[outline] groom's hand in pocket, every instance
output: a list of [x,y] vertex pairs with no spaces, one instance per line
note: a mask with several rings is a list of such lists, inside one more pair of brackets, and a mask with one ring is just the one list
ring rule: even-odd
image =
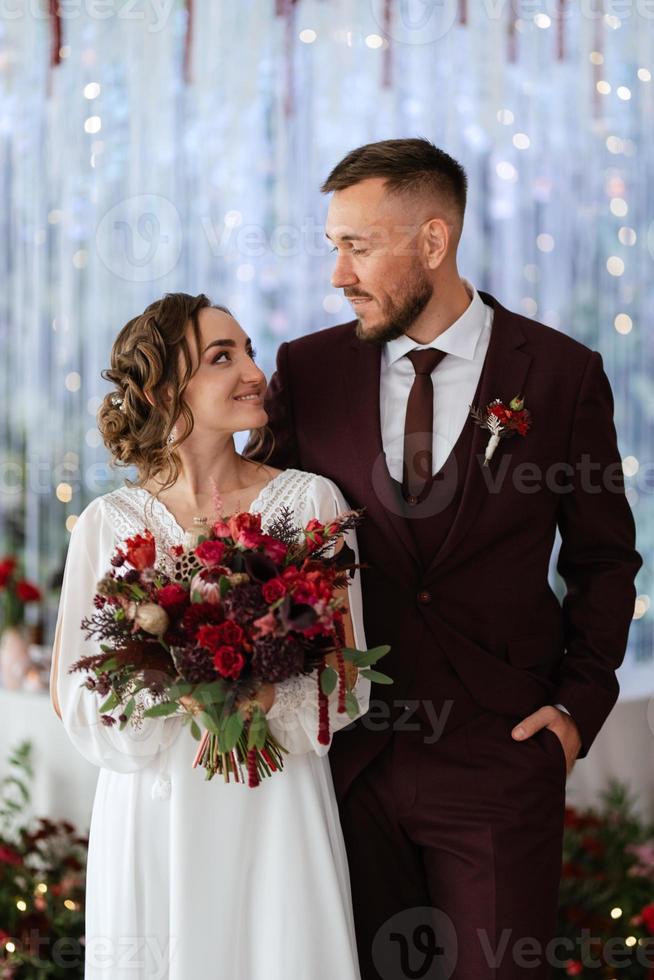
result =
[[546,705],[522,720],[512,731],[512,737],[519,741],[527,739],[543,728],[548,728],[559,738],[565,754],[567,765],[567,773],[570,774],[581,747],[581,738],[576,724],[568,713],[552,705]]

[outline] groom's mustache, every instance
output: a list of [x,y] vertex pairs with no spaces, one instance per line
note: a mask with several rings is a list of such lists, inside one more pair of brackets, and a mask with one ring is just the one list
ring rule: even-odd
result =
[[345,298],[367,298],[371,299],[372,298],[369,294],[349,292],[344,292]]

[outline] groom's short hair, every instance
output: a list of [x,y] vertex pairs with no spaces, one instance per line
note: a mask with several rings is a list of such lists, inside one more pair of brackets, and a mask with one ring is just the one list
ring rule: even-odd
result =
[[382,178],[386,180],[385,188],[389,193],[411,194],[431,196],[453,207],[459,218],[462,227],[467,195],[467,177],[464,169],[456,160],[424,138],[407,138],[386,140],[367,144],[351,151],[335,166],[321,187],[323,194],[344,189],[370,178]]

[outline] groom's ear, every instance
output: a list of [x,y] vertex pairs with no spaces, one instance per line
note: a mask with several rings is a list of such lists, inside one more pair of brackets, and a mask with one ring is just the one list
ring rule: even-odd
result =
[[428,268],[436,270],[444,260],[450,243],[451,227],[444,219],[435,218],[425,223],[423,230],[423,254]]

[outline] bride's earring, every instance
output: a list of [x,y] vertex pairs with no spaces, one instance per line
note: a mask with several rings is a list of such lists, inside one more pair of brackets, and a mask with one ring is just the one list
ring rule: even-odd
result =
[[167,442],[168,446],[172,445],[175,441],[177,437],[176,428],[173,428],[170,433],[167,439]]

